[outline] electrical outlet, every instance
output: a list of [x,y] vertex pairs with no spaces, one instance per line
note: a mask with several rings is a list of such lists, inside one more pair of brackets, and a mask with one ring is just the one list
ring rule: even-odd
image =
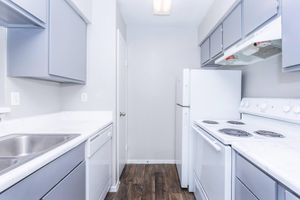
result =
[[88,97],[87,93],[82,93],[81,96],[81,102],[87,102],[88,101]]
[[20,104],[20,93],[18,92],[11,92],[11,105],[14,106],[19,106]]

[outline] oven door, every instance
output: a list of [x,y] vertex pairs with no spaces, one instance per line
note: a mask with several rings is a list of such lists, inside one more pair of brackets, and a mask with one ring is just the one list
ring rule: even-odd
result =
[[193,132],[195,140],[194,143],[194,153],[193,151],[194,159],[194,172],[198,179],[202,188],[201,192],[204,193],[202,196],[206,196],[208,200],[231,200],[231,147],[224,145],[199,127],[193,124]]

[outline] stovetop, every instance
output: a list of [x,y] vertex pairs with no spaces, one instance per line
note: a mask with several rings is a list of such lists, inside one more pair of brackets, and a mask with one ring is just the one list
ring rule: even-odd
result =
[[200,120],[195,122],[195,124],[209,133],[214,137],[223,143],[229,146],[233,142],[241,140],[283,140],[289,138],[287,133],[281,129],[277,129],[271,126],[264,126],[263,123],[252,122],[245,120]]

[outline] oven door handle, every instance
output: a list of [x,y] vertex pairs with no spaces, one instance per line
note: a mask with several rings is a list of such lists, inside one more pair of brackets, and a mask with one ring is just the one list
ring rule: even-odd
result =
[[221,147],[217,144],[215,143],[217,142],[213,141],[205,135],[203,133],[199,132],[198,128],[194,127],[194,128],[200,135],[209,145],[210,143],[210,147],[211,146],[218,152],[222,151],[221,150]]

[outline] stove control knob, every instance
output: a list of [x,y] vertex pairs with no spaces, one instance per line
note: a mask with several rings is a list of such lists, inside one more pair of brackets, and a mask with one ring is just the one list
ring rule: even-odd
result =
[[289,106],[284,106],[283,108],[283,112],[288,113],[291,111],[291,107]]
[[265,112],[266,111],[268,106],[266,105],[268,104],[264,103],[259,106],[261,112]]
[[295,107],[293,111],[294,111],[294,113],[298,115],[299,113],[300,115],[300,105],[299,105]]

